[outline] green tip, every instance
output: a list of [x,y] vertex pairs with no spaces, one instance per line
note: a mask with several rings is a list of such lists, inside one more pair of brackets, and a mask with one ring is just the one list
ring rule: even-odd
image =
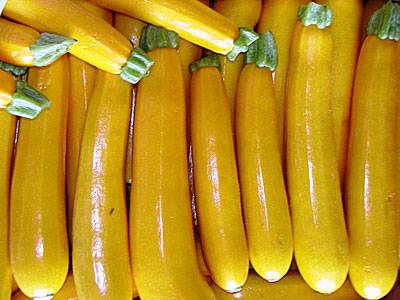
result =
[[142,49],[138,48],[134,48],[131,54],[126,63],[121,70],[120,77],[124,80],[134,84],[138,83],[141,79],[149,75],[149,71],[154,62]]
[[177,33],[173,31],[168,30],[164,28],[152,25],[148,25],[143,28],[141,35],[140,42],[140,46],[143,50],[147,52],[159,48],[173,48],[175,49],[179,47],[179,37]]
[[234,46],[232,50],[227,54],[227,57],[229,61],[234,61],[240,53],[242,53],[247,52],[250,45],[256,41],[259,37],[257,33],[251,29],[245,28],[244,29],[243,27],[239,29],[239,36],[234,42]]
[[3,61],[0,61],[0,69],[5,70],[3,71],[9,72],[15,75],[16,76],[20,76],[26,74],[26,73],[28,69],[27,67],[23,67],[17,66],[10,64],[7,63]]
[[374,35],[383,40],[387,39],[396,41],[400,41],[400,4],[388,0],[381,8],[374,12],[370,19],[367,27],[367,31],[368,35]]
[[30,45],[30,49],[33,54],[34,58],[34,66],[41,67],[49,65],[55,61],[63,55],[69,51],[70,46],[77,42],[76,40],[58,35],[47,33],[42,33],[39,38],[34,45]]
[[198,60],[193,62],[189,65],[190,72],[193,73],[202,68],[210,67],[214,67],[219,69],[220,71],[221,67],[220,61],[218,55],[213,53]]
[[41,93],[35,89],[25,82],[17,79],[16,84],[16,92],[12,96],[12,101],[10,105],[6,109],[7,112],[13,115],[30,119],[34,119],[45,109],[50,107],[50,101]]
[[260,38],[250,46],[248,51],[245,56],[244,63],[247,64],[251,64],[253,63],[257,65],[257,67],[263,67],[268,68],[271,72],[275,71],[278,63],[278,53],[276,43],[272,32],[269,31],[264,33],[260,34]]
[[312,2],[308,3],[310,4],[300,6],[298,12],[298,17],[299,21],[301,21],[304,26],[315,25],[320,29],[323,29],[330,26],[332,22],[333,14],[331,9],[326,5],[322,5]]

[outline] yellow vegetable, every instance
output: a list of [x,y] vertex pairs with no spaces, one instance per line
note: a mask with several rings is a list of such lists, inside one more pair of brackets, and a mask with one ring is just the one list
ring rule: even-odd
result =
[[[76,57],[71,55],[70,58],[70,96],[68,118],[67,143],[67,184],[68,206],[68,227],[71,240],[72,238],[72,225],[73,207],[75,195],[76,180],[78,169],[79,155],[83,131],[86,118],[86,114],[94,84],[96,69],[92,66]],[[82,0],[73,0],[78,4],[93,14],[103,18],[109,23],[112,23],[112,13],[89,2]]]
[[348,242],[342,204],[339,175],[334,141],[333,120],[330,108],[331,84],[330,85],[333,44],[329,26],[333,20],[330,8],[311,2],[306,6],[302,6],[299,12],[299,20],[295,27],[290,53],[287,88],[287,167],[288,187],[294,232],[294,251],[298,268],[305,281],[315,290],[322,293],[331,293],[340,288],[346,278],[349,264]]
[[10,299],[12,288],[12,277],[9,256],[9,206],[11,175],[11,168],[13,155],[16,119],[15,117],[10,115],[3,111],[0,111],[0,129],[2,136],[0,140],[0,271],[0,299]]
[[396,127],[396,108],[400,91],[399,85],[400,77],[400,66],[398,62],[398,42],[400,38],[400,26],[392,16],[400,15],[400,5],[389,2],[374,14],[370,22],[368,36],[364,41],[358,61],[353,96],[352,114],[346,192],[347,215],[350,241],[351,258],[349,275],[353,286],[362,297],[370,299],[379,299],[383,297],[389,292],[396,281],[399,261],[398,256],[398,207],[399,203],[398,186],[396,175],[397,152],[396,137],[398,129]]
[[133,17],[158,26],[161,26],[174,31],[182,38],[192,43],[221,54],[228,54],[230,59],[234,60],[240,52],[246,52],[247,48],[257,37],[254,33],[243,27],[240,31],[235,24],[229,20],[197,0],[149,0],[145,1],[139,0],[89,0],[101,6]]
[[349,281],[346,281],[340,289],[334,293],[329,295],[324,295],[314,291],[308,287],[308,286],[297,272],[291,271],[281,280],[275,283],[269,283],[257,275],[253,272],[249,273],[249,278],[242,291],[236,293],[230,294],[223,291],[214,284],[212,286],[218,300],[272,300],[297,300],[301,299],[308,300],[361,300],[362,298],[357,295],[353,289]]
[[214,282],[223,289],[229,291],[234,291],[241,288],[245,282],[248,274],[249,260],[244,225],[242,220],[241,203],[234,144],[232,133],[231,116],[228,102],[219,70],[219,57],[212,55],[192,64],[191,95],[191,133],[193,152],[196,204],[199,227],[204,256]]
[[292,39],[292,35],[296,22],[298,9],[301,4],[307,3],[307,0],[264,0],[260,19],[257,28],[257,32],[264,32],[271,31],[276,39],[279,61],[273,77],[275,90],[276,107],[278,138],[278,142],[283,158],[284,138],[284,128],[286,105],[286,91],[287,71],[288,67],[290,46]]
[[0,69],[0,77],[1,81],[0,92],[0,108],[5,108],[12,103],[12,96],[14,93],[16,89],[16,83],[12,75],[9,73]]
[[7,17],[34,28],[42,32],[47,31],[63,35],[76,40],[76,42],[70,46],[69,52],[86,62],[100,69],[113,74],[121,74],[122,78],[134,84],[143,77],[147,75],[147,72],[151,65],[144,53],[137,51],[132,51],[132,46],[126,38],[114,28],[104,20],[94,15],[71,0],[31,0],[27,1],[13,0],[8,0],[4,9],[3,14]]
[[28,297],[20,291],[16,292],[16,293],[12,295],[12,300],[30,300],[32,299]]
[[[215,299],[213,293],[201,273],[197,262],[190,203],[187,165],[186,118],[184,80],[181,63],[177,51],[178,37],[169,31],[171,38],[167,43],[167,48],[146,48],[155,64],[150,75],[139,83],[136,100],[133,151],[133,178],[131,198],[130,229],[131,256],[135,280],[141,299],[145,300],[172,299],[183,299],[200,300]],[[163,29],[148,26],[145,34],[150,40],[144,39],[145,46],[154,42],[156,46],[166,40],[150,39],[166,33]]]
[[[259,275],[271,282],[280,280],[287,272],[291,265],[293,250],[292,231],[289,210],[277,136],[276,123],[276,103],[271,71],[275,68],[277,60],[271,61],[270,69],[263,67],[257,67],[249,51],[246,55],[244,68],[240,76],[236,101],[236,129],[235,133],[238,157],[240,184],[242,195],[243,208],[251,265]],[[271,33],[264,33],[254,45],[264,45],[272,49],[268,51],[257,50],[258,58],[270,56],[276,48]]]
[[[260,16],[262,4],[262,0],[249,0],[245,1],[239,0],[217,0],[214,6],[214,9],[232,21],[239,27],[254,28],[258,21]],[[234,121],[235,111],[235,101],[237,84],[243,65],[243,56],[241,56],[233,62],[229,61],[226,56],[221,56],[221,71],[231,111],[232,119]]]
[[359,51],[361,36],[361,24],[362,20],[363,4],[362,0],[319,0],[318,3],[323,3],[329,5],[333,12],[334,18],[331,28],[333,43],[332,86],[331,103],[333,115],[334,131],[337,152],[339,165],[339,171],[341,182],[343,182],[346,166],[348,143],[348,137],[350,118],[350,111],[353,83],[356,65]]
[[130,113],[131,109],[131,85],[115,75],[98,71],[87,115],[80,154],[74,207],[73,224],[73,269],[77,292],[80,299],[132,299],[132,280],[130,268],[127,215],[126,210],[125,179],[124,172]]
[[12,271],[17,284],[24,293],[31,297],[42,297],[56,294],[62,286],[67,275],[68,269],[68,248],[65,211],[65,161],[66,127],[69,87],[69,71],[68,58],[64,56],[50,66],[42,68],[31,68],[29,75],[29,83],[41,91],[52,100],[50,109],[45,111],[35,120],[21,120],[11,189],[10,224],[10,252]]
[[69,274],[63,286],[60,291],[56,294],[52,300],[78,300],[78,299],[75,286],[74,279],[72,274]]

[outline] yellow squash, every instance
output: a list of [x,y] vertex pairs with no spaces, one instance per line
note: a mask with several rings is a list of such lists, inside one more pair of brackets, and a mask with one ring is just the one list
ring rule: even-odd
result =
[[273,77],[275,90],[278,139],[278,143],[283,157],[284,130],[286,99],[286,85],[290,46],[292,39],[292,35],[297,18],[297,14],[299,6],[306,3],[306,0],[264,0],[261,15],[257,28],[257,32],[264,32],[271,31],[276,39],[279,61]]
[[182,38],[190,42],[220,54],[224,54],[232,53],[230,57],[233,61],[241,51],[237,51],[240,47],[235,42],[239,36],[243,37],[249,34],[250,39],[245,38],[246,42],[240,43],[244,47],[243,50],[256,38],[248,33],[243,35],[244,31],[239,31],[238,27],[232,22],[204,4],[197,0],[149,0],[145,1],[139,0],[89,0],[99,5],[118,12],[126,14],[149,23],[175,31]]
[[294,231],[294,250],[298,269],[305,280],[313,289],[322,293],[330,293],[340,288],[346,278],[348,269],[348,243],[341,197],[339,174],[335,149],[332,113],[330,109],[331,83],[330,85],[333,44],[329,27],[332,17],[329,8],[311,2],[307,6],[303,6],[293,34],[289,63],[287,90],[287,167],[288,187]]
[[[232,133],[231,116],[228,102],[223,83],[221,74],[217,67],[205,66],[197,70],[193,69],[191,84],[191,133],[193,152],[196,204],[197,214],[203,252],[213,280],[224,290],[233,291],[241,288],[244,284],[248,275],[249,260],[244,225],[242,220],[241,203],[234,144]],[[196,66],[209,59],[214,61],[218,66],[218,57],[213,55],[196,62],[191,66]]]
[[[254,28],[258,21],[260,16],[262,5],[262,0],[249,0],[245,1],[239,0],[217,0],[214,6],[214,9],[232,21],[239,27]],[[221,56],[221,70],[225,88],[231,110],[232,120],[234,120],[235,112],[235,101],[237,84],[243,65],[243,56],[241,55],[233,62],[229,61],[226,56]]]
[[[147,53],[156,62],[149,76],[139,83],[136,98],[132,168],[133,172],[130,219],[130,232],[131,256],[135,280],[141,299],[145,300],[170,299],[183,299],[200,300],[215,299],[213,293],[200,271],[197,260],[191,212],[188,178],[187,160],[185,95],[184,80],[181,63],[176,50],[171,48],[156,48]],[[177,42],[177,36],[173,40]]]
[[74,278],[72,274],[69,274],[63,286],[59,292],[51,299],[53,300],[78,300],[74,280]]
[[29,74],[29,83],[51,99],[51,108],[45,111],[35,120],[21,119],[20,124],[11,191],[10,222],[10,252],[12,271],[18,285],[25,294],[31,297],[42,297],[56,294],[62,286],[67,275],[68,269],[68,249],[65,206],[65,166],[66,126],[68,106],[69,82],[69,71],[68,58],[64,56],[50,66],[42,68],[31,68]]
[[16,118],[3,111],[0,111],[0,130],[2,136],[0,140],[0,271],[0,299],[10,299],[12,288],[12,277],[9,256],[9,204],[10,194],[11,172],[11,167],[13,158],[14,140],[15,134]]
[[0,91],[0,108],[6,108],[12,101],[12,96],[14,93],[16,89],[16,84],[15,80],[11,74],[1,69],[0,70],[0,78],[1,82]]
[[[68,118],[67,145],[67,184],[68,206],[68,225],[70,237],[72,240],[72,224],[73,206],[75,194],[76,180],[78,169],[79,155],[83,131],[86,118],[86,114],[94,84],[96,69],[92,66],[76,57],[71,55],[70,58],[70,96]],[[74,2],[85,8],[93,14],[105,19],[108,23],[112,23],[112,13],[89,2],[82,0],[74,0]]]
[[[289,210],[277,136],[276,123],[276,103],[271,71],[264,67],[257,67],[255,63],[248,62],[241,73],[238,88],[236,102],[236,129],[235,133],[238,158],[239,173],[245,223],[251,265],[259,275],[271,282],[280,280],[287,272],[291,265],[293,250],[292,231]],[[259,41],[263,40],[264,33]]]
[[[354,288],[362,297],[370,299],[380,299],[388,293],[396,281],[399,261],[398,256],[398,207],[399,203],[398,186],[396,175],[397,152],[396,137],[397,133],[396,122],[396,108],[400,91],[399,85],[400,77],[400,65],[398,61],[398,41],[400,37],[400,24],[391,24],[392,13],[400,14],[400,5],[389,2],[376,14],[381,14],[382,19],[376,21],[383,24],[381,29],[378,26],[377,33],[371,33],[364,41],[358,62],[354,87],[352,113],[346,192],[347,215],[350,241],[351,258],[349,275]],[[385,29],[398,34],[394,38],[381,36]]]
[[383,5],[387,1],[383,0],[367,0],[363,11],[362,24],[362,38],[363,40],[366,38],[367,34],[367,27],[369,20],[373,13]]
[[78,295],[80,299],[132,299],[132,280],[130,267],[125,187],[125,163],[131,105],[131,85],[117,76],[102,71],[98,71],[87,114],[87,119],[83,133],[74,205],[73,226],[73,270]]
[[275,283],[269,283],[257,275],[253,272],[249,273],[249,278],[242,291],[236,293],[230,294],[223,291],[214,284],[212,286],[218,300],[281,300],[332,300],[361,300],[362,298],[358,296],[352,287],[349,281],[346,281],[340,289],[334,293],[329,295],[324,295],[314,291],[308,287],[308,286],[297,272],[291,271],[281,280]]
[[345,172],[347,156],[350,112],[352,93],[354,75],[360,46],[363,5],[362,0],[320,0],[316,2],[329,5],[333,12],[334,18],[331,28],[333,43],[333,53],[332,76],[331,83],[332,83],[331,106],[333,114],[334,130],[336,148],[339,166],[339,171],[341,182],[343,182]]

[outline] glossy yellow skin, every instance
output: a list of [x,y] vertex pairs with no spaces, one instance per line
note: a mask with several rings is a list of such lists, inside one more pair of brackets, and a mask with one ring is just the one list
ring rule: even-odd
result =
[[[73,207],[75,195],[76,179],[78,170],[79,156],[82,136],[86,118],[86,114],[90,98],[93,88],[95,80],[96,69],[92,66],[76,57],[71,55],[70,58],[70,97],[68,119],[67,144],[67,184],[68,206],[68,226],[70,239],[72,240],[72,225]],[[111,12],[90,3],[84,0],[73,0],[78,4],[95,15],[104,19],[111,24],[113,17]]]
[[186,118],[184,80],[179,57],[176,50],[164,48],[154,50],[148,53],[155,63],[149,76],[139,82],[136,100],[133,151],[133,178],[131,198],[130,225],[130,234],[131,256],[135,280],[141,299],[145,300],[172,299],[189,299],[197,300],[216,299],[200,271],[197,260],[191,213],[187,165]]
[[12,95],[15,93],[16,89],[16,85],[14,77],[9,73],[1,69],[0,70],[0,80],[1,84],[0,89],[0,108],[4,108],[8,106],[11,103],[12,99]]
[[132,295],[132,281],[130,268],[125,186],[125,162],[131,104],[131,85],[115,75],[104,72],[98,71],[94,88],[87,114],[87,118],[82,139],[74,207],[73,226],[73,269],[76,286],[79,299],[130,299]]
[[96,16],[72,1],[58,0],[31,0],[27,1],[15,0],[8,0],[4,9],[3,14],[7,17],[34,28],[42,32],[50,32],[76,39],[77,42],[71,46],[69,52],[84,61],[102,70],[115,74],[120,74],[122,66],[126,63],[132,49],[128,40],[107,22]]
[[236,293],[230,294],[223,291],[214,284],[212,286],[218,300],[232,300],[236,299],[245,300],[321,300],[327,299],[330,300],[361,300],[362,298],[358,296],[351,286],[350,282],[346,281],[340,289],[334,293],[329,295],[324,295],[317,292],[308,287],[308,286],[297,272],[291,270],[281,281],[274,283],[269,283],[253,272],[250,273],[248,280],[242,291]]
[[14,145],[16,118],[4,111],[0,111],[0,130],[2,134],[2,138],[0,140],[0,271],[0,299],[10,299],[12,288],[12,277],[9,256],[9,242],[8,240],[9,236],[8,232],[9,228],[9,206],[11,175],[11,167]]
[[229,20],[197,0],[148,0],[144,1],[140,0],[89,0],[92,2],[115,11],[126,14],[133,17],[155,25],[161,26],[178,33],[180,37],[192,43],[221,54],[227,54],[233,49],[233,44],[239,33],[237,26]]
[[343,182],[345,173],[348,147],[348,138],[350,118],[350,112],[352,92],[354,77],[358,56],[360,46],[363,6],[363,0],[319,0],[318,3],[327,4],[332,10],[334,16],[332,24],[330,27],[333,39],[333,45],[332,84],[331,105],[333,114],[334,126],[334,132],[338,159],[341,182]]
[[287,169],[288,187],[294,232],[294,250],[298,269],[309,286],[315,290],[324,293],[331,293],[338,289],[345,281],[348,269],[349,259],[348,242],[342,205],[339,175],[334,140],[333,119],[330,107],[331,84],[330,86],[333,44],[329,28],[321,30],[314,25],[305,27],[298,21],[294,31],[288,72],[287,99]]
[[364,7],[362,21],[362,38],[363,40],[366,38],[367,34],[367,26],[370,18],[374,12],[385,4],[386,1],[384,0],[367,0],[367,1]]
[[69,85],[69,66],[68,57],[64,56],[49,66],[41,68],[31,68],[29,74],[29,83],[51,100],[51,109],[44,110],[36,120],[21,119],[20,123],[18,140],[11,191],[10,224],[10,250],[11,264],[14,277],[20,289],[27,295],[31,297],[36,297],[56,294],[61,289],[68,272],[68,248],[66,224],[65,200],[65,161],[66,137]]
[[355,289],[363,297],[370,299],[380,299],[389,292],[396,280],[398,265],[398,234],[397,229],[398,215],[396,211],[399,199],[396,174],[396,106],[400,92],[399,86],[400,76],[400,68],[397,62],[398,52],[396,42],[387,40],[383,41],[374,36],[368,36],[364,42],[361,51],[357,67],[353,98],[351,132],[349,146],[349,163],[347,177],[346,193],[347,215],[351,250],[350,273],[350,278]]
[[56,294],[52,300],[78,300],[74,280],[74,278],[72,274],[69,274],[63,286],[60,291]]
[[292,230],[287,197],[280,156],[280,151],[277,139],[275,97],[271,71],[266,68],[258,68],[254,63],[245,66],[241,74],[238,87],[236,102],[236,129],[235,133],[238,157],[240,183],[247,239],[251,264],[258,274],[267,280],[273,282],[282,278],[290,268],[293,252]]
[[275,38],[278,50],[278,59],[279,61],[275,72],[274,73],[274,82],[276,98],[277,125],[278,135],[278,140],[283,157],[284,147],[284,129],[286,105],[286,87],[287,73],[289,58],[290,46],[292,39],[292,35],[297,19],[297,13],[300,5],[310,2],[306,0],[265,0],[263,4],[261,16],[256,30],[261,33],[264,32],[271,31]]
[[34,60],[34,56],[30,50],[30,46],[34,44],[38,39],[40,34],[35,30],[29,27],[19,24],[0,18],[0,60],[12,64],[20,66],[33,66]]
[[[239,27],[254,28],[258,21],[260,16],[262,5],[262,0],[249,0],[245,1],[239,0],[217,0],[214,5],[214,9],[232,21]],[[243,56],[242,54],[233,62],[229,61],[226,56],[220,56],[221,66],[221,70],[225,88],[231,110],[232,120],[234,120],[235,112],[235,101],[237,84],[243,67]]]
[[244,226],[242,220],[241,203],[235,152],[229,106],[219,69],[212,67],[200,69],[192,74],[191,89],[191,135],[192,141],[197,215],[199,224],[200,235],[205,259],[215,283],[222,288],[229,291],[237,290],[245,283],[248,273],[249,259]]

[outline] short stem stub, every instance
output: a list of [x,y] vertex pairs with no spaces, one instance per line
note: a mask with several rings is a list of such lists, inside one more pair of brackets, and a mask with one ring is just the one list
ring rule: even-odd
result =
[[240,53],[244,53],[248,51],[249,46],[256,41],[259,37],[259,36],[254,30],[243,27],[239,29],[239,34],[238,38],[234,41],[234,46],[232,50],[227,54],[227,57],[229,61],[234,61]]
[[41,67],[49,65],[55,61],[63,55],[69,51],[70,46],[77,42],[76,40],[66,37],[54,34],[46,33],[42,33],[36,43],[30,46],[30,49],[34,57],[34,66]]
[[23,67],[17,66],[10,64],[7,63],[3,61],[0,61],[0,69],[5,70],[3,71],[9,72],[15,75],[16,76],[20,76],[26,74],[28,69],[27,67]]
[[367,31],[368,35],[374,35],[383,40],[387,39],[396,41],[400,40],[400,3],[395,3],[389,0],[381,8],[374,12],[370,19],[367,27]]
[[211,54],[206,56],[196,61],[192,62],[189,66],[190,72],[193,73],[202,68],[210,67],[214,67],[219,69],[220,70],[221,70],[221,66],[219,57],[217,54],[213,53]]
[[304,26],[315,25],[320,29],[323,29],[330,26],[332,22],[333,17],[332,10],[326,5],[322,5],[312,2],[311,2],[306,5],[300,5],[298,12],[298,19]]
[[25,82],[17,79],[16,84],[16,90],[12,97],[12,102],[7,106],[5,110],[9,113],[13,115],[30,119],[34,119],[45,109],[50,107],[50,101],[41,93],[35,89]]
[[250,46],[248,51],[245,56],[244,60],[245,64],[250,64],[254,63],[258,67],[262,68],[263,67],[268,68],[272,73],[276,69],[278,62],[278,53],[275,40],[272,32],[268,31],[261,34],[259,39]]
[[149,75],[150,69],[154,62],[142,49],[138,48],[134,48],[131,53],[131,54],[126,63],[121,70],[120,77],[124,80],[128,82],[133,84],[137,84],[141,79]]
[[173,48],[175,49],[179,47],[179,37],[177,33],[173,31],[160,27],[152,25],[146,25],[142,30],[140,41],[140,46],[143,50],[147,52],[159,48]]

